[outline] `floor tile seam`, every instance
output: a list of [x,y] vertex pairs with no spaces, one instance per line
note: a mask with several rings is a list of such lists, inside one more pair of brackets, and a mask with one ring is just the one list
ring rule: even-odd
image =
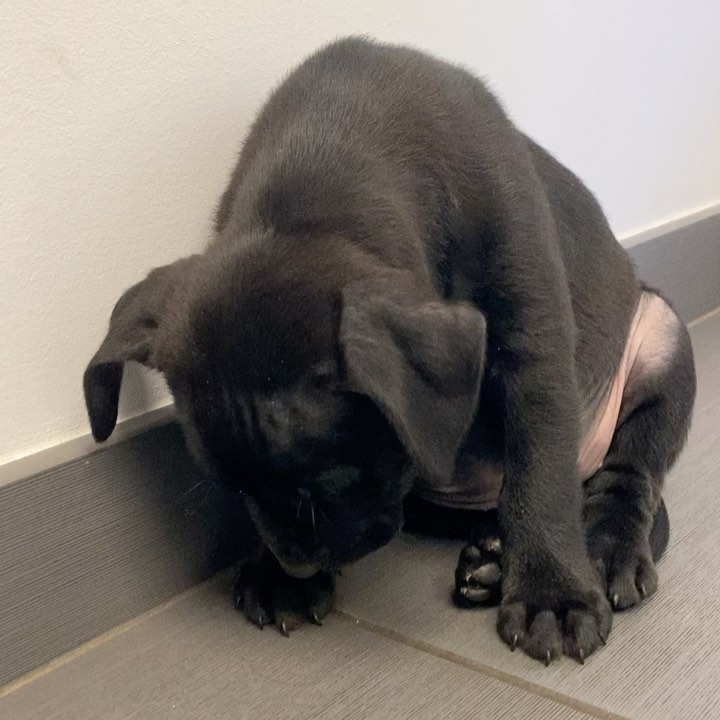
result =
[[197,593],[209,583],[211,579],[197,585],[193,586],[164,602],[125,621],[65,652],[52,659],[12,680],[4,686],[0,686],[0,700],[9,695],[53,672],[124,634],[141,624],[160,614],[174,605]]
[[599,720],[632,720],[629,718],[615,713],[518,676],[445,649],[374,622],[358,617],[347,611],[335,609],[332,613],[346,622],[354,624],[369,632],[413,649],[460,666],[533,695],[555,702],[575,711],[583,713]]

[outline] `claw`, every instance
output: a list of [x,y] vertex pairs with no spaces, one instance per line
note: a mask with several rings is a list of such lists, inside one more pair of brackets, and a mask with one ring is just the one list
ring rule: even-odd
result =
[[585,663],[585,654],[583,649],[579,649],[578,655],[578,659],[580,663],[580,664],[584,665]]
[[545,666],[548,667],[551,663],[551,651],[549,650],[546,651]]
[[281,625],[280,630],[281,633],[284,637],[289,638],[289,632],[285,621],[282,621]]
[[606,646],[607,642],[607,638],[602,635],[602,634],[598,632],[598,636],[600,641],[603,646]]
[[312,611],[311,618],[313,623],[318,626],[322,626],[323,623],[320,620],[316,611]]
[[639,587],[639,591],[641,596],[644,600],[647,596],[647,591],[646,587],[644,583],[641,583]]
[[518,636],[519,635],[515,634],[512,639],[510,646],[511,651],[514,652],[517,646],[518,638]]
[[234,605],[236,610],[240,610],[242,603],[242,598],[239,594],[235,597],[234,601]]
[[615,593],[613,597],[613,606],[616,610],[619,606],[620,601],[619,594]]

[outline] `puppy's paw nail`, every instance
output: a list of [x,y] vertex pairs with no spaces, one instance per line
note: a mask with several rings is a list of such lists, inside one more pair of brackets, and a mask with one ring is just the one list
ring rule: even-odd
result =
[[268,621],[266,617],[261,614],[255,617],[249,617],[250,620],[258,629],[263,630]]
[[616,592],[613,597],[612,603],[614,608],[617,609],[619,608],[620,600],[619,596]]
[[552,651],[548,650],[546,652],[545,664],[547,668],[551,663],[551,652]]
[[316,611],[313,611],[311,615],[312,622],[316,625],[318,626],[322,626],[322,621],[320,620]]
[[580,663],[580,664],[584,665],[585,663],[585,653],[583,649],[579,649],[578,655],[578,659]]
[[280,628],[280,631],[283,636],[289,638],[290,635],[285,621],[282,621]]
[[647,591],[646,587],[644,583],[641,583],[639,587],[639,591],[641,598],[645,599],[647,596]]
[[607,644],[607,639],[603,634],[598,632],[598,636],[600,641],[603,646],[606,646]]
[[511,651],[514,652],[517,646],[518,640],[518,636],[519,635],[515,634],[512,639],[510,646]]

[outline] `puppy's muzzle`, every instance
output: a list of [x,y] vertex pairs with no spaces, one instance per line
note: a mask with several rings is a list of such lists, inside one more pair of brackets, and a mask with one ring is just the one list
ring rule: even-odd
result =
[[312,563],[295,565],[285,563],[279,560],[282,569],[290,576],[300,579],[307,579],[317,574],[321,569],[319,564]]

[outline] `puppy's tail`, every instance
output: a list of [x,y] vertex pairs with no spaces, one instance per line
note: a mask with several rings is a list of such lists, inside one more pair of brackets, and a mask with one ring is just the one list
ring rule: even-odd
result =
[[649,542],[653,560],[655,563],[661,558],[667,548],[669,542],[670,528],[669,517],[664,500],[662,500],[655,516],[649,538]]

